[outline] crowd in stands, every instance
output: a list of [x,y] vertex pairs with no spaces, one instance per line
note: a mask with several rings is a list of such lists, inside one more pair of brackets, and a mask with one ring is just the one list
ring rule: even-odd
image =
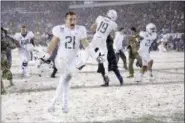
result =
[[[95,21],[96,17],[100,15],[104,15],[110,9],[115,9],[118,14],[118,18],[117,22],[119,26],[123,27],[127,30],[129,30],[125,33],[130,34],[129,29],[133,26],[140,30],[144,30],[146,25],[150,22],[153,22],[157,26],[158,34],[162,35],[170,33],[184,33],[184,9],[185,5],[183,1],[177,1],[179,2],[171,1],[165,1],[161,2],[151,2],[123,5],[113,6],[82,8],[71,9],[76,12],[78,16],[78,24],[84,25],[89,29],[91,24]],[[31,30],[38,36],[38,40],[44,33],[51,33],[51,29],[56,25],[64,23],[64,17],[66,12],[70,10],[68,5],[79,4],[83,4],[83,2],[47,1],[2,1],[1,12],[1,25],[9,30],[10,34],[15,34],[15,32],[19,31],[21,24],[26,24],[30,30]],[[176,38],[168,39],[173,41],[174,48],[180,46],[184,49],[184,41],[181,36],[180,39]]]

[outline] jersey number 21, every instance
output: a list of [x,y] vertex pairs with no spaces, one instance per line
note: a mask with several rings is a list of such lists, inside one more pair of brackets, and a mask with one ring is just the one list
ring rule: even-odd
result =
[[66,36],[65,48],[68,49],[75,49],[75,36],[71,37],[73,36]]

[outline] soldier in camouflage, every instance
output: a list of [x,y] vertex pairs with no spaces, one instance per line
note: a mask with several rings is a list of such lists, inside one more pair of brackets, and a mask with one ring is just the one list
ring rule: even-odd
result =
[[132,34],[132,35],[130,39],[129,40],[129,44],[128,48],[129,52],[129,76],[126,78],[130,78],[134,77],[134,73],[133,64],[135,59],[137,59],[137,61],[136,65],[141,66],[142,62],[141,64],[141,58],[138,53],[139,52],[137,52],[139,48],[139,44],[140,38],[137,32],[135,27],[133,27],[131,28]]
[[2,74],[1,81],[1,94],[4,93],[5,93],[4,85],[2,79],[2,78],[6,79],[10,81],[10,85],[13,85],[12,78],[13,80],[12,72],[11,74],[10,68],[10,64],[8,62],[7,58],[7,54],[6,54],[8,50],[16,48],[16,46],[19,46],[19,43],[9,36],[7,35],[7,31],[3,28],[1,26],[1,76]]

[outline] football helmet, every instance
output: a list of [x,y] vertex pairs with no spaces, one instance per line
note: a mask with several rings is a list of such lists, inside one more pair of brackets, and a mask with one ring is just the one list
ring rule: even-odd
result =
[[156,26],[152,23],[150,23],[146,25],[146,31],[150,33],[155,33],[157,31]]
[[111,20],[116,21],[117,17],[117,12],[116,11],[112,9],[113,10],[108,10],[107,14],[107,18],[108,16]]

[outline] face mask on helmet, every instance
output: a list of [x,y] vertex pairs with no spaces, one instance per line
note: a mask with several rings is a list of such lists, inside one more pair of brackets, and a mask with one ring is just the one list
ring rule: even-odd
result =
[[154,33],[156,32],[156,28],[154,27],[155,28],[151,28],[151,32]]
[[149,23],[146,27],[146,31],[150,33],[155,33],[156,31],[156,27],[153,23]]

